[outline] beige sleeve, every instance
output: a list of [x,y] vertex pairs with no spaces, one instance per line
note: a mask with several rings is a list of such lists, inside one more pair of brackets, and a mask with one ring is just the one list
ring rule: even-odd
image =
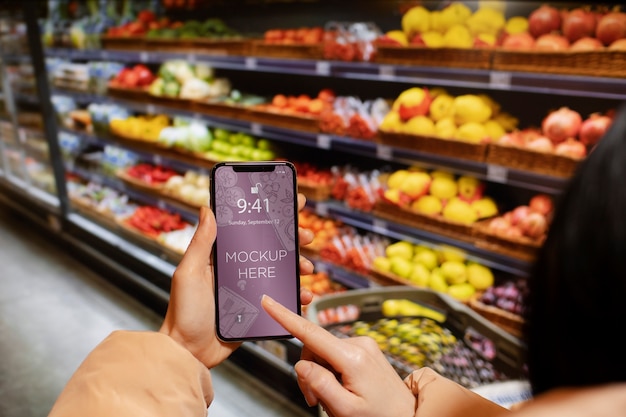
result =
[[154,332],[115,331],[97,346],[87,357],[72,376],[51,410],[49,417],[70,417],[75,416],[106,417],[146,416],[155,417],[164,416],[207,417],[207,408],[213,398],[212,384],[209,370],[189,352],[165,334]]
[[408,376],[405,380],[406,384],[417,398],[417,408],[414,417],[460,417],[473,416],[490,417],[508,414],[509,410],[494,403],[442,376],[430,368],[421,368]]

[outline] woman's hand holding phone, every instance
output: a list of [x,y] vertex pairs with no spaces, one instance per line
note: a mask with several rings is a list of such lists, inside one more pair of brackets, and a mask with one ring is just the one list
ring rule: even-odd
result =
[[[191,352],[197,358],[209,368],[216,366],[228,357],[241,343],[224,343],[218,339],[216,333],[215,305],[211,249],[216,236],[216,224],[213,212],[207,207],[202,207],[200,213],[200,218],[197,230],[173,276],[168,307],[164,321],[159,331],[168,335]],[[300,245],[306,245],[312,241],[313,233],[306,229],[298,229]],[[313,264],[304,257],[300,257],[300,270],[303,275],[313,273]],[[301,302],[306,305],[312,301],[312,294],[307,290],[302,290],[300,294]],[[298,210],[302,209],[306,202],[304,195],[298,194]]]

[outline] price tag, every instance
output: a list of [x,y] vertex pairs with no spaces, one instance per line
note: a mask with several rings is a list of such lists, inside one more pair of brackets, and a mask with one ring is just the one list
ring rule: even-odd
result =
[[328,215],[328,205],[325,203],[317,203],[315,209],[316,213],[320,216],[325,217]]
[[257,59],[253,57],[246,57],[245,61],[245,65],[246,69],[251,70],[256,70],[257,68]]
[[490,87],[500,89],[509,90],[511,87],[511,82],[512,76],[510,72],[492,71],[490,74]]
[[374,219],[372,225],[373,232],[384,235],[387,234],[388,230],[387,224],[385,221],[378,219]]
[[332,139],[329,135],[321,134],[320,133],[317,137],[317,146],[321,149],[327,149],[327,150],[331,148]]
[[153,158],[153,164],[156,165],[161,165],[162,163],[162,159],[161,155],[155,154],[154,153],[152,160]]
[[385,80],[389,80],[394,79],[396,75],[395,68],[395,67],[387,65],[381,65],[379,68],[379,75],[381,79]]
[[144,63],[148,62],[149,58],[149,53],[145,51],[143,51],[139,53],[139,61],[143,63]]
[[494,182],[503,183],[507,183],[508,173],[508,168],[498,165],[488,164],[487,167],[487,180]]
[[252,123],[251,123],[250,127],[252,134],[256,136],[260,136],[263,135],[263,129],[261,124],[254,122]]
[[146,113],[150,115],[152,115],[156,113],[156,110],[154,105],[152,104],[147,104],[146,107]]
[[163,200],[159,199],[158,201],[157,199],[157,207],[162,210],[166,210],[167,205],[166,204]]
[[316,64],[316,74],[323,76],[329,76],[331,73],[331,69],[330,62],[326,61],[318,61]]
[[393,156],[393,151],[391,146],[381,144],[377,144],[376,151],[377,156],[379,159],[390,160],[391,160]]

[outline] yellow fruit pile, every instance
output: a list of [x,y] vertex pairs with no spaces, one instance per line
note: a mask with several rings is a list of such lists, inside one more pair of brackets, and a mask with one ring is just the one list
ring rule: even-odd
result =
[[[390,111],[384,118],[379,127],[381,131],[465,141],[472,143],[481,143],[487,141],[496,141],[507,133],[516,130],[519,120],[507,112],[501,110],[500,104],[487,94],[468,94],[453,96],[445,90],[440,88],[431,90],[414,87],[401,93],[394,102]],[[413,100],[418,97],[417,90],[425,91],[424,100],[419,108],[426,109],[415,115],[408,113],[409,118],[401,111],[406,108],[418,108],[415,104],[407,103],[407,100]]]
[[110,121],[109,126],[111,133],[126,138],[145,141],[156,142],[158,139],[162,129],[169,126],[169,118],[165,115],[157,115],[153,116],[145,115],[139,116],[132,116],[125,119],[121,119],[117,118]]
[[494,276],[490,268],[473,261],[466,259],[466,254],[459,249],[447,246],[431,247],[424,245],[416,245],[406,241],[398,241],[386,247],[384,256],[379,256],[373,260],[373,269],[380,272],[394,274],[418,287],[423,287],[447,294],[462,302],[467,302],[478,292],[485,290],[494,285]]
[[482,2],[475,11],[461,2],[453,2],[441,10],[430,10],[421,5],[410,8],[402,17],[401,24],[402,29],[390,31],[385,35],[403,45],[421,45],[431,48],[455,48],[494,47],[504,33],[518,33],[525,30],[528,26],[528,19],[522,16],[516,16],[506,19],[504,11],[504,2]]
[[463,224],[471,224],[479,220],[492,217],[498,214],[498,207],[492,198],[483,195],[484,189],[484,183],[474,177],[466,176],[457,177],[452,173],[444,171],[432,171],[401,169],[389,174],[383,195],[385,200],[425,215],[441,215],[444,219]]

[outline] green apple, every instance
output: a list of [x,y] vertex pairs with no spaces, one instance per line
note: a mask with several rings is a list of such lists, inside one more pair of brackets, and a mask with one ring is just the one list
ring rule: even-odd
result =
[[444,261],[440,266],[440,270],[446,281],[450,285],[454,284],[458,284],[467,282],[467,268],[465,264],[461,262],[455,261]]
[[428,250],[423,250],[418,253],[413,257],[413,261],[420,264],[424,265],[429,271],[431,271],[438,266],[438,257],[435,251],[431,249],[426,249]]
[[271,149],[272,146],[270,141],[266,139],[259,139],[256,144],[257,148],[263,150],[267,150]]

